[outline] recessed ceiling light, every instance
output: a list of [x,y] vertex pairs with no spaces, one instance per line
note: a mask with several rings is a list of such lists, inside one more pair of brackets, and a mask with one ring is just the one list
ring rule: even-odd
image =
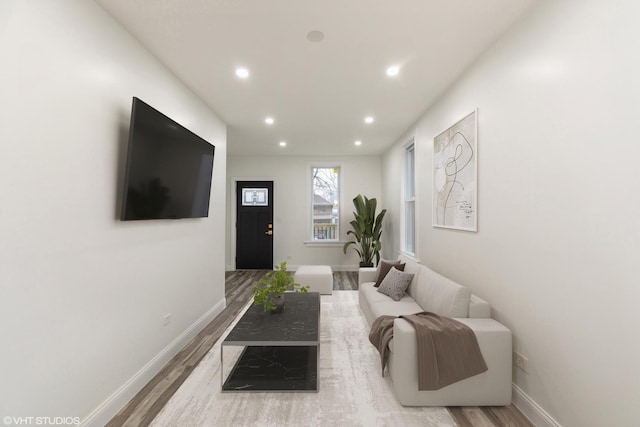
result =
[[367,116],[369,117],[365,117],[365,120],[364,118],[365,123],[370,124],[374,122],[374,118],[371,116]]
[[238,77],[244,79],[248,78],[249,76],[249,71],[247,68],[239,67],[241,68],[237,68],[235,72],[237,76]]
[[307,35],[307,39],[312,42],[319,42],[323,40],[324,38],[324,34],[320,31],[310,31]]
[[280,141],[279,144],[281,147],[284,147],[288,144],[284,141]]
[[269,117],[265,118],[265,123],[269,125],[272,125],[274,123],[274,119],[272,117]]
[[392,77],[397,76],[399,73],[399,66],[397,66],[393,65],[395,66],[390,66],[386,71],[387,76]]
[[360,146],[362,143],[362,141],[358,140],[353,143],[357,146]]

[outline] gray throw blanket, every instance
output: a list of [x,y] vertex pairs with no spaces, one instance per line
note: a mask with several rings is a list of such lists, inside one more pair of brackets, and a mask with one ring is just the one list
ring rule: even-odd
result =
[[377,318],[372,325],[369,337],[370,342],[377,348],[380,353],[383,376],[388,357],[388,343],[393,337],[393,322],[397,317],[401,317],[413,324],[416,330],[418,349],[418,373],[419,390],[436,390],[461,380],[489,370],[482,355],[474,332],[467,326],[453,319],[426,312],[409,315],[397,316],[384,315]]

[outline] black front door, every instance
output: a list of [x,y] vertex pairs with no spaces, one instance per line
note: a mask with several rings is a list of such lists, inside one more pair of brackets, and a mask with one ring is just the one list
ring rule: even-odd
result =
[[237,208],[236,239],[236,269],[273,269],[273,181],[238,181],[236,190]]

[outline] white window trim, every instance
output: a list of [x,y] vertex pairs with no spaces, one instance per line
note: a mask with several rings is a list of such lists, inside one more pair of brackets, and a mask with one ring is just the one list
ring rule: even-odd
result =
[[[305,236],[304,245],[311,247],[315,246],[318,247],[342,246],[347,242],[344,238],[343,228],[342,224],[343,220],[342,216],[344,200],[343,192],[343,185],[344,167],[343,162],[337,161],[307,161],[305,170],[306,176],[306,205]],[[338,240],[334,240],[322,241],[313,239],[313,228],[312,209],[313,205],[312,176],[311,170],[316,167],[320,168],[335,167],[339,167],[338,186],[339,193],[338,222]]]

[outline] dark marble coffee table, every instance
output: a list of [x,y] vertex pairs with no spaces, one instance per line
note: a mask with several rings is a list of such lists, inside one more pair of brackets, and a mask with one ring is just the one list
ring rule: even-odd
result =
[[[223,392],[236,391],[287,391],[291,392],[304,391],[318,391],[319,328],[320,306],[320,297],[318,291],[305,294],[285,293],[285,310],[278,314],[265,313],[261,307],[252,305],[245,313],[221,344],[221,379]],[[224,373],[224,349],[229,346],[240,346],[245,347],[225,381]]]

